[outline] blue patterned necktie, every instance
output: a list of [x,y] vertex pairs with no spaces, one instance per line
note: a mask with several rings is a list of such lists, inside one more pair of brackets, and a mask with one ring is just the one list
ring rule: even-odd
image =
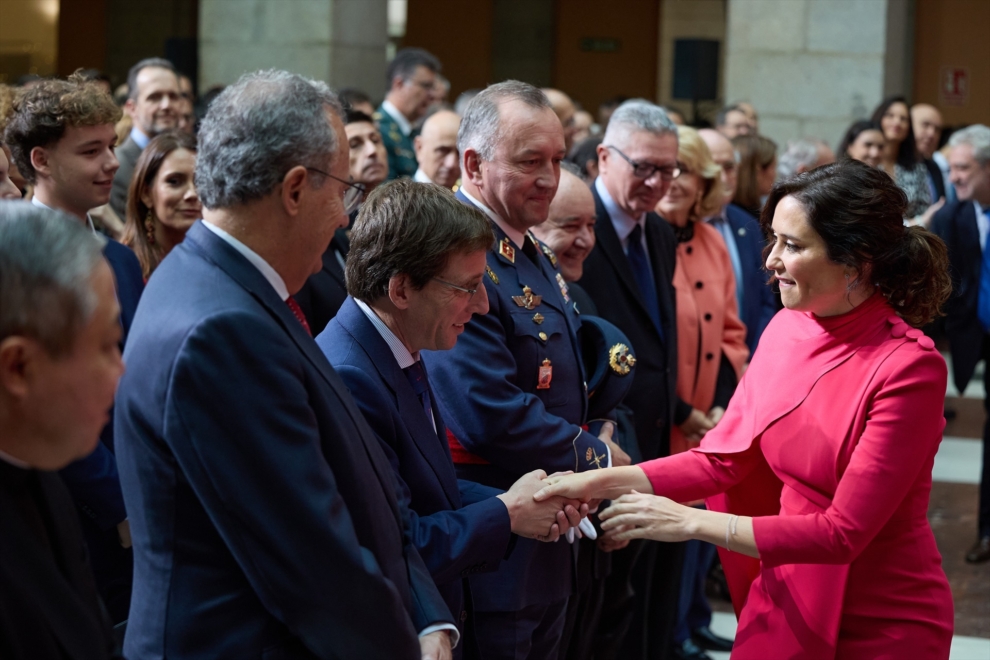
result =
[[[982,249],[982,258],[981,262],[977,310],[977,316],[983,327],[986,332],[990,332],[990,234],[988,234]],[[990,208],[982,210],[984,214],[990,222]]]
[[641,294],[649,315],[662,340],[664,339],[661,323],[657,292],[653,279],[647,255],[642,245],[642,227],[638,222],[628,237],[627,252],[627,257],[633,273],[634,279]]
[[428,420],[434,425],[431,401],[428,384],[425,372],[421,361],[417,361],[403,370],[419,400]]

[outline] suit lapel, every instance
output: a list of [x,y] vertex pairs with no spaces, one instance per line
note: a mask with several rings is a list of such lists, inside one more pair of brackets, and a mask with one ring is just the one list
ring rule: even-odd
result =
[[[441,438],[445,438],[445,431],[434,406],[434,417],[438,427],[435,433],[416,394],[389,347],[378,331],[357,305],[352,298],[348,297],[337,316],[337,320],[366,354],[376,369],[380,378],[394,396],[399,415],[422,457],[429,464],[452,506],[456,507],[459,501],[456,475],[448,448]],[[415,420],[419,423],[409,424],[405,420]],[[435,394],[430,390],[431,399],[435,401]]]
[[647,241],[647,248],[658,298],[658,304],[665,336],[671,338],[674,331],[674,301],[671,295],[671,287],[674,264],[667,264],[661,255],[663,254],[662,248],[665,241],[660,231],[659,223],[666,223],[661,217],[654,213],[647,213],[645,224]]
[[55,555],[62,555],[66,568],[64,574],[47,550],[36,539],[19,514],[4,502],[5,496],[0,491],[0,529],[4,529],[4,538],[0,552],[0,559],[8,561],[15,559],[20,571],[8,570],[7,575],[19,586],[18,591],[29,596],[34,610],[41,612],[52,634],[57,640],[67,658],[78,659],[97,657],[106,652],[90,632],[101,624],[92,611],[94,603],[85,603],[73,587],[80,577],[72,557],[63,556],[76,550],[63,525],[76,523],[66,517],[77,515],[71,507],[61,507],[51,479],[58,479],[55,475],[38,473],[43,501],[36,503],[44,516],[46,511],[53,524],[50,529],[52,550]]
[[[353,423],[360,430],[358,434],[377,474],[387,492],[394,492],[394,478],[381,450],[347,389],[314,340],[295,317],[285,302],[281,300],[271,285],[258,270],[230,245],[198,222],[189,231],[185,240],[197,248],[202,255],[220,268],[253,296],[288,334],[294,343],[321,375],[344,406]],[[398,520],[399,514],[397,505],[393,496],[390,501]]]

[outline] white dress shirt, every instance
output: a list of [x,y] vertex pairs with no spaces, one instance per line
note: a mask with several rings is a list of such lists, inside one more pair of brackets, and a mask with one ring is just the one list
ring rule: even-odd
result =
[[434,183],[425,173],[420,166],[414,174],[413,179],[415,182],[426,183]]
[[382,108],[397,124],[400,130],[404,136],[409,136],[412,131],[412,126],[409,121],[391,102],[386,99],[382,103]]
[[203,219],[204,226],[231,246],[249,261],[265,278],[271,285],[279,296],[281,300],[286,301],[289,297],[289,293],[282,277],[265,260],[243,243],[222,229]]
[[[641,227],[641,245],[645,254],[649,255],[647,244],[645,223],[646,213],[642,213],[637,219],[633,217],[620,208],[611,196],[600,176],[596,180],[594,185],[600,196],[620,241],[624,253],[628,255],[628,245],[629,237],[637,224]],[[653,276],[652,264],[647,257],[647,264]]]

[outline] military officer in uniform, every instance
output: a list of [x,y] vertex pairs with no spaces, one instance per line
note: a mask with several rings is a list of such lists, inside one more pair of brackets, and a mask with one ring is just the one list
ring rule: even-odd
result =
[[[563,130],[544,93],[526,83],[507,81],[488,87],[470,102],[459,129],[458,147],[462,156],[462,186],[456,195],[465,203],[477,207],[491,219],[496,239],[487,256],[485,283],[489,298],[489,311],[472,319],[451,351],[423,353],[448,431],[448,440],[459,477],[503,489],[532,469],[581,471],[609,466],[611,441],[608,430],[599,436],[581,427],[588,422],[586,384],[576,334],[579,321],[553,251],[536,240],[528,229],[546,220],[559,180],[560,163],[565,155]],[[573,551],[566,543],[544,544],[520,538],[515,551],[497,572],[470,578],[476,613],[475,627],[483,658],[557,658],[568,601],[573,591]]]
[[388,154],[389,180],[401,177],[412,177],[418,168],[414,147],[414,137],[413,125],[425,115],[430,105],[437,75],[441,67],[439,60],[427,51],[417,48],[407,48],[399,51],[387,67],[387,77],[388,91],[382,103],[373,116],[378,125]]

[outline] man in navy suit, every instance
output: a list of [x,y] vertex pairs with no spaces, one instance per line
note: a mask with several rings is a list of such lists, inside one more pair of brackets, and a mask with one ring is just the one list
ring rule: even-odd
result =
[[131,517],[135,551],[135,585],[124,650],[129,658],[193,657],[212,658],[447,658],[458,634],[453,619],[414,546],[389,462],[346,388],[310,336],[303,314],[291,296],[321,264],[320,258],[358,196],[348,180],[348,149],[338,99],[325,85],[284,71],[248,73],[214,100],[201,129],[196,177],[205,215],[154,274],[136,317],[125,354],[128,370],[117,399],[117,442],[122,486]]
[[[35,186],[32,202],[37,206],[64,211],[95,232],[89,210],[108,203],[118,162],[114,154],[115,136],[114,125],[121,113],[109,96],[96,83],[74,76],[67,80],[48,80],[26,91],[17,101],[5,135],[21,174]],[[80,512],[83,531],[89,548],[90,558],[101,594],[115,623],[123,622],[128,613],[132,574],[129,528],[114,455],[113,424],[107,424],[101,434],[101,441],[92,454],[67,466],[60,472]],[[125,343],[143,288],[143,278],[138,260],[130,249],[101,235],[103,254],[113,271],[122,327],[121,346]]]
[[[497,488],[507,488],[524,474],[535,469],[580,471],[609,466],[611,439],[586,431],[587,393],[576,332],[579,320],[553,252],[534,239],[528,229],[546,220],[559,180],[559,165],[565,155],[563,130],[543,91],[524,83],[509,80],[489,87],[471,100],[459,129],[458,146],[462,160],[462,186],[456,195],[465,203],[480,209],[491,220],[496,242],[486,254],[485,285],[489,295],[489,312],[473,319],[450,351],[428,351],[423,356],[447,426],[458,476]],[[556,658],[559,649],[568,597],[573,593],[573,551],[566,543],[546,544],[522,538],[498,571],[471,578],[477,634],[484,658]]]
[[708,146],[714,160],[722,169],[722,182],[725,189],[725,200],[721,213],[707,220],[722,234],[729,252],[735,277],[737,301],[741,319],[747,328],[746,341],[751,356],[756,349],[761,335],[777,310],[776,302],[768,282],[768,275],[764,265],[763,249],[765,241],[757,219],[731,201],[734,196],[738,179],[738,169],[737,156],[732,144],[724,135],[713,129],[700,129],[699,134]]
[[[541,488],[545,473],[539,469],[522,476],[507,492],[457,478],[449,450],[445,427],[419,356],[421,350],[449,350],[473,315],[488,312],[488,298],[484,283],[486,255],[494,237],[489,222],[481,212],[463,205],[446,189],[399,179],[372,193],[352,231],[353,250],[346,270],[351,295],[317,342],[351,392],[389,457],[414,517],[413,540],[452,612],[458,614],[462,636],[470,614],[463,583],[469,575],[494,571],[513,548],[512,533],[552,542],[569,527],[559,502],[543,508],[531,496]],[[463,646],[476,646],[473,636],[456,649],[459,658]],[[471,648],[463,653],[470,657],[479,649]],[[576,525],[578,511],[570,509]],[[558,513],[562,519],[553,530]]]
[[[953,134],[949,142],[950,179],[955,188],[958,200],[948,204],[933,216],[932,231],[945,240],[949,250],[950,269],[953,281],[953,292],[945,308],[947,316],[945,326],[952,356],[954,383],[959,392],[964,392],[980,359],[985,360],[984,373],[985,390],[990,393],[990,238],[990,128],[984,125],[973,125]],[[976,563],[990,560],[990,415],[983,429],[983,461],[980,488],[977,542],[966,555],[967,562]],[[990,398],[984,398],[984,407],[990,414]]]

